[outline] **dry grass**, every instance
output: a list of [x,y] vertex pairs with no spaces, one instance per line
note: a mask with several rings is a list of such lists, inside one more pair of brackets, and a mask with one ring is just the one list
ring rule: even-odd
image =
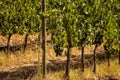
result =
[[[23,64],[32,64],[38,61],[38,49],[36,44],[34,45],[33,45],[26,49],[25,53],[23,55],[23,50],[19,51],[17,51],[13,53],[12,52],[10,53],[6,56],[3,50],[2,52],[1,50],[0,55],[0,69],[4,67],[4,68],[12,66],[17,66],[15,65],[20,66]],[[47,44],[47,59],[46,57],[48,63],[50,59],[51,60],[60,60],[61,61],[66,60],[65,51],[63,52],[63,56],[59,57],[56,57],[54,51],[53,46],[51,44]],[[74,47],[73,49],[72,47],[71,55],[73,55],[80,56],[81,52],[78,48],[79,47]],[[85,50],[85,54],[90,54],[93,52],[91,52],[94,48],[94,46],[87,46]],[[40,49],[40,61],[43,61],[41,60],[42,58],[42,49]],[[32,48],[35,48],[33,51]]]
[[[92,72],[93,68],[93,66],[89,67],[86,68],[84,73],[82,73],[80,69],[71,69],[70,72],[70,80],[99,80],[100,77],[109,76],[115,76],[119,79],[118,80],[120,79],[120,65],[118,65],[117,60],[112,60],[111,62],[111,66],[109,67],[108,68],[107,63],[106,61],[101,64],[97,64],[97,73],[95,74]],[[27,64],[37,62],[38,58],[38,52],[36,49],[35,51],[30,49],[27,49],[27,50],[24,55],[22,52],[23,51],[18,51],[14,54],[9,54],[7,57],[4,52],[0,52],[0,61],[1,69],[8,69],[6,68],[7,66],[9,70],[10,67],[17,65],[21,66],[23,64]],[[55,71],[57,72],[52,72],[52,69],[47,75],[47,80],[64,80],[64,76],[65,70]],[[47,46],[47,60],[59,60],[57,59],[63,60],[61,59],[66,60],[66,57],[64,55],[61,57],[55,57],[55,54],[53,49],[52,46],[48,45]],[[78,55],[76,56],[80,55],[80,50],[77,49],[79,48],[73,48],[72,51],[72,55]],[[33,77],[32,80],[38,80],[38,75],[37,75]],[[42,50],[40,50],[40,59],[42,55]],[[102,79],[100,80],[104,80],[106,79]]]
[[[1,51],[0,54],[0,67],[3,66],[7,66],[18,65],[30,63],[36,62],[38,59],[38,49],[34,50],[33,50],[30,48],[26,50],[24,54],[23,51],[24,50],[9,53],[8,54],[7,56],[5,52],[4,54],[4,51]],[[47,48],[47,58],[45,59],[50,60],[60,59],[61,57],[60,58],[55,56],[54,50],[53,50],[52,46],[48,45]],[[40,49],[40,59],[42,59],[42,49]]]
[[[105,61],[101,64],[97,64],[97,71],[95,75],[92,70],[93,70],[93,66],[92,66],[85,68],[85,71],[83,72],[82,73],[81,69],[71,69],[70,72],[70,80],[120,80],[120,64],[119,66],[118,61],[116,58],[115,60],[111,60],[111,66],[109,67],[108,68],[107,61]],[[62,70],[54,72],[51,70],[47,75],[46,80],[66,80],[64,78],[65,70]],[[38,80],[38,79],[38,75],[37,75],[33,77],[32,80]],[[41,79],[39,79],[39,80],[43,80]]]
[[[16,66],[20,66],[24,64],[33,64],[37,62],[38,60],[38,49],[36,45],[36,49],[32,50],[34,49],[30,49],[35,47],[33,46],[31,47],[26,49],[25,53],[23,53],[23,50],[9,53],[8,54],[7,56],[6,53],[4,51],[0,51],[0,70],[4,68],[8,68],[9,70],[9,67],[14,66],[12,67]],[[52,46],[48,45],[47,46],[47,58],[46,58],[48,63],[49,60],[53,60],[60,59],[59,57],[56,57],[53,49]],[[42,50],[40,47],[40,57],[39,55],[40,59],[40,63],[42,60]]]
[[26,53],[24,54],[19,51],[20,52],[18,52],[15,54],[10,54],[6,56],[4,52],[1,52],[0,55],[0,65],[2,66],[6,66],[19,65],[23,64],[32,63],[33,61],[37,61],[36,56],[37,58],[37,54],[32,52],[33,51],[26,51]]
[[[37,45],[37,41],[35,41],[35,46],[33,43],[33,45],[29,47],[30,48],[26,50],[25,54],[23,54],[22,50],[20,51],[15,51],[14,53],[10,52],[12,53],[10,54],[6,57],[5,53],[2,51],[0,51],[0,67],[3,66],[17,65],[29,63],[37,61],[38,55],[38,49],[36,43]],[[66,59],[64,55],[65,55],[66,51],[66,49],[63,53],[63,56],[61,57],[60,58],[55,56],[54,50],[52,45],[48,43],[47,46],[47,60],[55,60],[60,59],[64,60]],[[10,45],[15,45],[24,44],[24,41],[25,35],[13,34],[15,35],[12,35],[10,43]],[[0,46],[5,46],[7,43],[7,36],[0,36]],[[86,46],[85,50],[85,54],[91,54],[93,52],[94,46]],[[72,49],[71,54],[74,55],[80,55],[81,53],[81,51],[77,48],[79,47],[75,47],[73,48]],[[34,35],[29,35],[28,39],[28,43],[37,39],[38,34]],[[42,50],[40,50],[40,57],[42,57]],[[51,35],[47,36],[47,40],[50,40],[50,36]],[[33,51],[32,48],[35,48]],[[97,49],[99,50],[99,49],[101,50],[102,48]]]
[[[0,67],[2,67],[9,66],[7,67],[11,66],[24,64],[36,62],[38,59],[38,46],[36,45],[37,43],[36,41],[36,43],[29,46],[28,47],[25,52],[24,54],[22,49],[18,51],[8,53],[8,55],[5,55],[7,54],[3,51],[0,51]],[[47,59],[54,59],[55,58],[55,54],[53,49],[52,46],[48,45],[47,48]],[[40,47],[40,60],[42,56],[42,50]],[[16,35],[13,35],[12,38],[13,38],[12,41]]]
[[[91,67],[86,68],[85,71],[86,72],[81,72],[81,70],[79,69],[71,69],[70,72],[70,80],[100,80],[98,79],[103,80],[109,80],[104,78],[107,76],[112,76],[116,78],[118,79],[116,80],[119,80],[120,78],[120,65],[118,65],[117,60],[113,60],[112,62],[111,60],[111,66],[109,67],[107,66],[107,62],[103,62],[102,64],[97,65],[97,72],[95,75],[92,71],[93,68]],[[52,72],[48,73],[47,78],[47,80],[64,80],[63,75],[64,77],[64,72],[66,72],[62,70],[57,72]]]
[[[89,79],[94,80],[98,80],[99,77],[103,77],[107,75],[112,76],[110,75],[116,76],[116,74],[119,79],[118,80],[120,79],[120,65],[118,65],[117,60],[113,60],[115,61],[111,61],[111,67],[109,67],[108,68],[107,63],[106,61],[101,64],[97,64],[97,73],[95,74],[92,72],[93,66],[89,67],[86,68],[84,73],[82,73],[80,69],[71,69],[70,72],[70,80],[86,80],[84,79],[91,80]],[[0,53],[0,70],[11,69],[9,68],[13,67],[17,65],[20,66],[24,64],[31,64],[38,61],[38,49],[36,45],[32,45],[34,46],[32,46],[26,50],[26,51],[23,55],[23,51],[21,50],[22,51],[17,51],[14,53],[12,53],[7,56],[5,54],[2,50]],[[66,60],[65,54],[61,57],[56,57],[54,52],[53,47],[51,44],[47,44],[47,63],[50,60]],[[62,70],[54,72],[52,72],[52,69],[47,75],[47,80],[64,80],[64,72],[66,71]],[[71,54],[73,55],[80,56],[81,52],[78,48],[79,47],[76,47],[72,48]],[[93,46],[86,46],[85,50],[85,54],[92,54],[94,48],[94,44]],[[102,52],[104,51],[102,47],[103,46],[100,46],[97,51]],[[40,48],[40,62],[42,58],[42,51]],[[38,80],[38,75],[37,75],[33,77],[33,80]],[[12,40],[14,40],[15,39],[17,35],[14,35]],[[34,47],[36,46],[36,48],[37,49],[33,50],[30,48]],[[20,37],[19,39],[24,39]],[[30,38],[32,38],[31,35]],[[11,40],[12,44],[14,41],[12,42]],[[14,44],[16,44],[15,42]],[[102,78],[101,80],[103,80]],[[5,43],[6,45],[6,42]]]

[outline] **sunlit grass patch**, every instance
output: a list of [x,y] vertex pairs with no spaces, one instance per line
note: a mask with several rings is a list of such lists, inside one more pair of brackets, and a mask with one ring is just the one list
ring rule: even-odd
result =
[[51,72],[47,74],[47,80],[63,80],[64,76],[64,71],[62,70],[58,72],[52,72],[51,70]]
[[1,52],[0,55],[0,65],[2,66],[6,66],[13,65],[17,63],[18,63],[16,59],[17,57],[15,55],[11,54],[6,55],[4,52]]
[[12,66],[21,64],[30,63],[36,61],[37,61],[37,53],[35,53],[31,51],[25,51],[27,52],[23,54],[21,51],[16,52],[15,54],[13,53],[5,54],[4,52],[0,52],[0,65],[3,66],[9,66],[14,65]]
[[0,55],[0,64],[1,66],[6,64],[7,60],[7,58],[3,52],[1,52]]
[[120,66],[117,62],[117,58],[116,60],[111,60],[111,64],[110,67],[108,67],[107,62],[107,61],[104,62],[97,66],[97,72],[101,75],[109,75],[116,74],[120,72]]
[[[115,76],[118,74],[120,74],[120,66],[117,62],[117,60],[112,60],[111,62],[111,66],[109,67],[108,68],[107,61],[104,62],[100,64],[97,64],[97,71],[95,75],[93,72],[93,66],[92,66],[85,68],[85,70],[83,73],[80,68],[78,69],[71,69],[70,72],[70,80],[99,80],[101,77],[112,76],[110,75]],[[65,70],[58,71],[54,72],[52,72],[52,70],[48,73],[47,77],[48,79],[46,80],[64,80]]]

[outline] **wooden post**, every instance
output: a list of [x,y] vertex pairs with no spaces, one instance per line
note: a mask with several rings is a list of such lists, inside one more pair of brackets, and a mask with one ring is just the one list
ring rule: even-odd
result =
[[[46,68],[46,19],[44,15],[43,15],[42,16],[42,42],[43,46],[42,44],[43,51],[42,60],[43,72],[42,70],[43,74],[43,78],[47,77],[46,76],[47,71]],[[46,12],[46,0],[42,0],[42,10],[43,14],[47,13]]]

